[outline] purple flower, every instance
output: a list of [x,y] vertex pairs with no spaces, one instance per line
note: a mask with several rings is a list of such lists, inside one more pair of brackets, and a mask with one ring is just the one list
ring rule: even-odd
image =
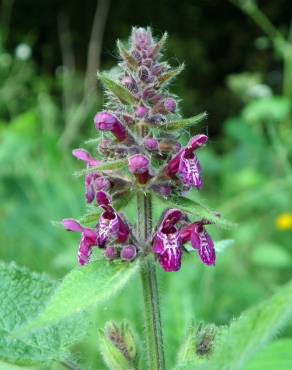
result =
[[183,244],[190,241],[193,248],[197,250],[200,257],[203,263],[209,266],[211,265],[215,265],[216,255],[215,251],[214,244],[210,236],[205,229],[204,225],[211,223],[207,221],[199,221],[185,227],[181,229],[180,234],[181,239]]
[[[108,190],[111,186],[111,182],[107,179],[102,176],[98,173],[94,173],[86,175],[85,179],[85,183],[86,191],[85,195],[88,203],[91,203],[94,199],[97,191],[102,190]],[[72,153],[76,158],[83,161],[87,163],[87,168],[96,167],[102,163],[91,156],[86,150],[82,149],[75,149]]]
[[145,155],[139,154],[135,154],[137,155],[134,155],[128,159],[128,165],[129,171],[135,175],[137,179],[137,181],[141,184],[146,184],[150,177],[149,169],[150,167],[150,161]]
[[79,264],[82,266],[88,263],[92,250],[93,247],[97,246],[97,236],[96,231],[95,231],[91,229],[82,227],[78,222],[72,219],[67,219],[63,220],[63,225],[67,231],[80,232],[82,235],[79,247],[78,256]]
[[169,209],[165,214],[163,220],[160,225],[157,232],[154,237],[153,242],[153,252],[159,256],[159,261],[163,269],[168,272],[178,271],[181,267],[182,247],[182,240],[178,229],[176,226],[176,224],[185,219],[185,215],[178,209]]
[[208,137],[204,134],[195,136],[191,139],[186,147],[180,150],[178,154],[168,163],[167,170],[167,174],[171,177],[175,177],[178,173],[184,185],[195,187],[198,189],[202,188],[201,170],[200,164],[197,157],[193,152],[207,142]]
[[127,132],[125,128],[122,124],[115,116],[110,113],[106,112],[100,112],[95,116],[94,120],[96,128],[101,131],[110,131],[114,134],[118,141],[122,141],[126,139],[127,135]]
[[103,214],[100,217],[99,221],[97,225],[97,244],[100,248],[104,248],[110,239],[114,240],[118,243],[122,243],[126,242],[129,236],[130,231],[128,225],[124,222],[119,214],[115,210],[112,206],[108,197],[106,193],[101,191],[96,194],[97,202],[104,210]]

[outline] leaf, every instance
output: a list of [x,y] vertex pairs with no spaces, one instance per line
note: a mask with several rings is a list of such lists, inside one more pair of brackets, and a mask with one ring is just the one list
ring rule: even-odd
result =
[[46,327],[89,308],[94,305],[104,302],[116,294],[122,289],[137,270],[139,264],[118,263],[116,264],[110,263],[102,259],[91,263],[84,267],[79,267],[70,272],[63,280],[50,300],[50,301],[41,314],[32,322],[20,329],[19,333],[22,334],[29,331]]
[[186,335],[184,340],[179,350],[177,357],[177,363],[180,364],[184,364],[188,362],[192,361],[197,357],[195,352],[196,348],[196,339],[198,328],[196,325],[192,324],[189,328]]
[[[4,362],[6,367],[5,370],[9,369],[7,362],[12,365],[30,365],[50,361],[58,361],[68,357],[68,347],[81,338],[85,333],[85,329],[84,320],[79,317],[61,322],[57,327],[55,326],[48,329],[39,331],[35,334],[26,336],[20,339],[16,339],[12,338],[11,333],[31,319],[36,316],[40,309],[43,309],[49,296],[54,291],[56,284],[43,275],[33,273],[26,269],[17,267],[14,263],[8,264],[0,262],[0,299],[1,303],[0,312],[0,360]],[[0,362],[0,370],[2,365]]]
[[174,78],[183,71],[184,67],[184,64],[183,64],[178,67],[179,68],[169,70],[158,78],[158,85],[161,86],[167,83],[172,79]]
[[127,64],[130,69],[135,70],[137,69],[139,65],[138,64],[136,60],[128,51],[119,40],[117,40],[117,44],[120,56],[122,57]]
[[119,159],[121,160],[109,161],[101,165],[94,167],[87,168],[83,170],[75,172],[75,175],[78,176],[83,176],[87,174],[102,172],[110,171],[115,170],[119,170],[124,168],[128,166],[128,160],[126,159]]
[[208,363],[208,370],[236,370],[243,369],[248,360],[273,338],[289,319],[292,312],[292,282],[290,282],[283,287],[271,298],[248,310],[238,319],[232,322],[228,329],[222,329],[220,334],[218,334],[218,339],[212,359]]
[[160,202],[164,204],[165,208],[178,208],[185,212],[193,215],[199,220],[203,219],[211,222],[223,228],[227,228],[234,227],[235,224],[223,218],[215,213],[211,211],[206,207],[188,198],[182,197],[171,198],[167,199],[160,197],[153,193],[154,197],[158,198]]
[[284,339],[278,340],[274,342],[269,345],[263,350],[258,353],[244,368],[244,370],[292,370],[292,339]]
[[114,81],[98,71],[97,75],[98,77],[106,88],[110,91],[124,104],[135,104],[137,103],[137,99],[132,95],[128,89],[124,87],[120,84]]
[[161,38],[156,44],[153,50],[152,55],[153,59],[154,57],[155,59],[160,52],[164,46],[166,42],[168,35],[166,31]]
[[40,370],[39,367],[31,366],[19,366],[14,364],[10,364],[6,362],[0,361],[0,370]]
[[164,123],[164,124],[159,126],[159,128],[168,131],[174,131],[182,129],[185,129],[193,125],[197,125],[198,124],[203,120],[207,118],[207,114],[208,113],[204,112],[202,113],[190,118],[173,121]]
[[[290,319],[292,311],[292,280],[284,286],[275,294],[271,298],[266,300],[245,312],[242,316],[232,322],[229,327],[223,327],[217,331],[214,353],[210,358],[183,364],[183,363],[178,364],[175,369],[179,370],[253,370],[245,367],[250,359],[257,353],[273,338],[286,323]],[[257,368],[259,370],[266,369],[266,366]],[[280,370],[282,369],[274,366],[273,370]]]

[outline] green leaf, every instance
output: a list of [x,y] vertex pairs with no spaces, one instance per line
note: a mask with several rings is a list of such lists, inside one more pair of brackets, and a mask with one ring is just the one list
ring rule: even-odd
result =
[[75,172],[75,175],[78,176],[83,176],[87,174],[102,172],[117,170],[119,170],[127,167],[128,165],[128,160],[126,159],[119,159],[121,160],[109,161],[107,162],[95,167],[91,167],[80,171]]
[[[208,370],[236,370],[243,369],[249,359],[271,340],[286,323],[290,317],[292,312],[292,282],[289,283],[283,287],[271,298],[245,312],[240,318],[231,323],[230,327],[222,329],[216,345],[214,354],[208,364]],[[194,367],[194,369],[200,369],[200,367]]]
[[193,215],[199,220],[204,219],[209,221],[221,227],[226,228],[234,227],[235,224],[219,216],[214,212],[211,211],[206,207],[188,198],[183,197],[179,197],[167,199],[160,197],[153,193],[154,197],[158,198],[160,202],[164,205],[165,209],[168,208],[178,208],[185,212]]
[[166,31],[161,38],[156,44],[154,48],[152,53],[153,57],[154,58],[158,55],[164,46],[166,42],[168,35]]
[[173,121],[164,123],[163,125],[159,126],[159,128],[168,131],[175,131],[177,130],[189,128],[191,126],[199,124],[202,121],[207,118],[207,114],[208,113],[204,112],[202,113],[190,118]]
[[[7,264],[0,262],[0,299],[1,303],[0,312],[0,360],[4,362],[6,367],[5,370],[9,369],[7,362],[12,365],[30,365],[50,361],[58,361],[68,357],[68,347],[81,338],[85,333],[86,328],[83,320],[80,316],[60,323],[57,327],[55,326],[24,337],[20,339],[13,338],[11,333],[37,315],[39,311],[44,308],[47,300],[56,287],[56,283],[50,280],[43,275],[33,273],[26,269],[17,267],[14,263]],[[2,365],[0,362],[0,369]]]
[[184,67],[184,64],[183,64],[178,67],[179,68],[169,70],[158,78],[158,85],[161,86],[167,83],[172,79],[174,78],[183,71]]
[[128,51],[119,40],[117,40],[117,44],[120,56],[122,57],[127,64],[130,69],[135,70],[139,67],[139,65],[136,60]]
[[121,290],[135,273],[138,267],[137,263],[127,264],[129,263],[109,263],[103,259],[91,263],[87,266],[76,268],[67,275],[65,277],[50,300],[47,306],[39,316],[32,322],[20,329],[19,333],[22,334],[29,331],[46,327],[80,312],[109,299]]
[[39,370],[39,367],[31,366],[20,366],[13,364],[8,363],[6,362],[0,361],[0,370]]
[[97,75],[98,77],[106,88],[111,92],[124,104],[135,104],[137,103],[137,99],[131,94],[129,90],[113,80],[106,76],[102,73],[98,72]]
[[274,342],[269,345],[264,349],[257,354],[244,368],[244,370],[292,370],[292,339],[282,339]]

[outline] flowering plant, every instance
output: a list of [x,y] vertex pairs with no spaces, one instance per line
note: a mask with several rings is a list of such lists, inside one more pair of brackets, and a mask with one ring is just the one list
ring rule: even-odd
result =
[[[107,75],[99,73],[99,77],[106,90],[106,103],[103,111],[96,114],[94,123],[100,138],[95,158],[84,149],[74,149],[73,155],[86,163],[85,178],[85,194],[87,203],[93,203],[101,212],[96,224],[90,229],[71,219],[64,220],[63,225],[67,230],[81,233],[78,257],[79,264],[83,266],[92,262],[92,250],[98,249],[105,260],[117,263],[139,262],[145,298],[146,325],[149,356],[149,363],[153,369],[164,368],[164,360],[155,267],[156,260],[166,272],[174,272],[180,269],[186,242],[190,242],[193,249],[197,251],[202,262],[209,266],[215,265],[216,255],[213,241],[204,226],[211,224],[224,222],[218,215],[195,203],[186,196],[192,188],[200,190],[203,185],[201,166],[196,152],[207,143],[208,137],[203,134],[193,136],[185,146],[181,146],[179,139],[181,131],[198,123],[206,117],[205,113],[183,120],[179,114],[178,99],[167,90],[169,83],[184,67],[172,68],[166,61],[161,61],[162,51],[167,37],[166,33],[159,41],[155,41],[149,28],[133,28],[128,50],[118,41],[118,46],[120,57],[118,78],[112,79]],[[132,225],[121,212],[124,205],[134,198],[137,206],[137,223]],[[161,221],[155,226],[152,221],[156,198],[162,200],[166,206],[161,215]]]

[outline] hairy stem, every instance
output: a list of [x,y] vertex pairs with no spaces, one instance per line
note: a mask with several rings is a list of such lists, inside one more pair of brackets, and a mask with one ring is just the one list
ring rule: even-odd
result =
[[68,359],[63,361],[62,360],[61,364],[68,369],[75,370],[83,370],[80,367],[70,360]]
[[[146,258],[141,263],[141,268],[140,273],[143,291],[145,314],[145,324],[147,340],[148,354],[148,365],[150,370],[165,370],[165,366],[163,346],[162,330],[159,303],[159,297],[156,273],[156,268],[153,260]],[[138,193],[137,197],[138,225],[138,229],[139,239],[145,244],[151,234],[152,224],[152,210],[151,195],[149,194]]]

